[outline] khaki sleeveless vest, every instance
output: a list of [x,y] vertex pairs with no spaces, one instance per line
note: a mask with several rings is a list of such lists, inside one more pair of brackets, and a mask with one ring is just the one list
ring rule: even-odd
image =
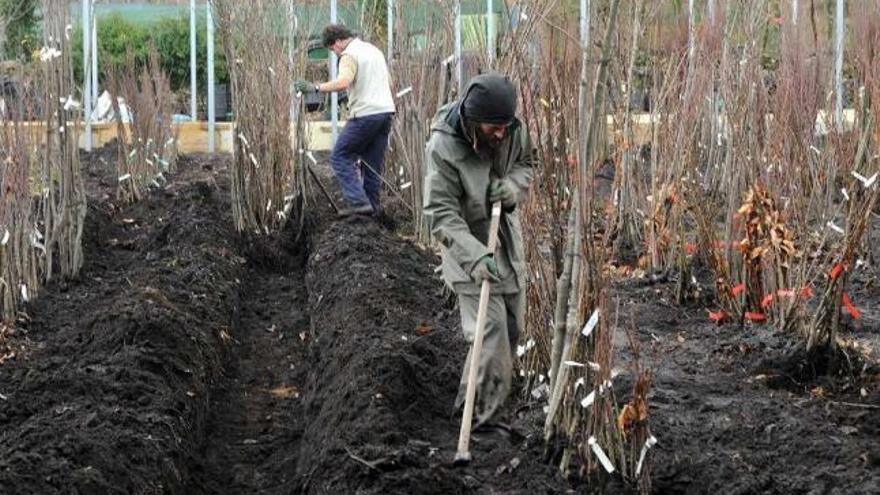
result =
[[377,47],[358,38],[353,38],[342,53],[353,57],[357,65],[357,73],[352,85],[348,89],[349,106],[351,117],[362,117],[379,114],[395,112],[395,106],[391,92],[389,71],[383,54]]

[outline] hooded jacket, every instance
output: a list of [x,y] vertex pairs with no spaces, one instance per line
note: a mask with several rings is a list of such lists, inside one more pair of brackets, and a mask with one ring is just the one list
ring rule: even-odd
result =
[[[446,283],[459,294],[480,294],[480,288],[470,276],[471,271],[481,258],[490,253],[487,248],[491,209],[488,198],[489,185],[493,179],[506,179],[516,189],[516,203],[524,199],[533,175],[533,156],[526,129],[516,118],[510,126],[506,137],[490,159],[482,159],[473,149],[473,144],[466,134],[459,100],[440,108],[434,118],[426,148],[426,175],[423,206],[425,218],[434,238],[441,246],[443,276]],[[500,283],[492,283],[492,292],[496,294],[511,294],[525,289],[526,273],[521,226],[518,211],[514,208],[502,213],[497,250],[493,254],[499,269]]]

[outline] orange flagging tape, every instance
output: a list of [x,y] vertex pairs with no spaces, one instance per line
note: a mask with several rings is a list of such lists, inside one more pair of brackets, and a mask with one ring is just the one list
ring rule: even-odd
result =
[[861,312],[856,308],[852,301],[850,297],[847,293],[843,293],[842,301],[846,309],[852,317],[857,319],[861,316]]
[[833,280],[835,279],[841,274],[845,267],[842,263],[838,263],[831,269],[829,273],[829,277]]
[[687,254],[692,254],[696,253],[697,249],[697,245],[696,244],[691,242],[687,242],[686,244],[685,242],[685,250]]
[[801,297],[808,298],[813,296],[813,291],[811,287],[807,286],[800,288],[800,293]]
[[713,312],[709,311],[709,319],[716,322],[720,322],[726,319],[729,315],[727,312],[723,310]]
[[745,287],[744,283],[740,283],[731,288],[731,294],[735,296],[744,291]]
[[745,314],[745,318],[751,320],[749,321],[757,322],[761,322],[766,321],[766,317],[763,313],[757,312],[746,312]]
[[792,289],[778,289],[776,295],[781,298],[786,297],[794,297],[796,292]]
[[761,307],[765,309],[771,305],[774,299],[774,295],[772,294],[765,294],[763,297],[761,304]]

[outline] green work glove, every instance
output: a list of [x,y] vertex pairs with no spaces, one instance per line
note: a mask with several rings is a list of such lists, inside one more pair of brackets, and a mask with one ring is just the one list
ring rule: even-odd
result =
[[478,261],[471,271],[471,276],[476,283],[480,284],[484,279],[496,283],[500,281],[497,265],[492,255],[486,255],[481,258]]
[[489,199],[490,203],[501,202],[503,207],[507,209],[514,207],[516,204],[516,191],[514,186],[508,179],[495,179],[490,183],[489,192]]
[[317,93],[318,89],[316,84],[303,80],[297,80],[294,84],[296,91],[302,93],[302,94]]

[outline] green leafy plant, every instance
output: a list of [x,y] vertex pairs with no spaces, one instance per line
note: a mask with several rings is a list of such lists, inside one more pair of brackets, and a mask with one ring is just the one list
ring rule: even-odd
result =
[[[190,32],[189,19],[185,17],[166,17],[153,24],[138,24],[127,20],[118,13],[98,17],[97,23],[98,43],[99,78],[103,84],[107,73],[101,68],[115,66],[130,61],[129,56],[139,68],[147,64],[148,57],[148,46],[155,45],[161,67],[168,76],[172,91],[176,91],[189,88],[190,66]],[[206,26],[203,18],[197,24],[197,75],[199,87],[204,89],[207,79],[207,57]],[[81,81],[83,77],[82,27],[80,23],[72,30],[71,37],[75,80]],[[219,85],[228,83],[228,77],[226,59],[221,49],[222,41],[219,37],[215,39],[215,80]]]

